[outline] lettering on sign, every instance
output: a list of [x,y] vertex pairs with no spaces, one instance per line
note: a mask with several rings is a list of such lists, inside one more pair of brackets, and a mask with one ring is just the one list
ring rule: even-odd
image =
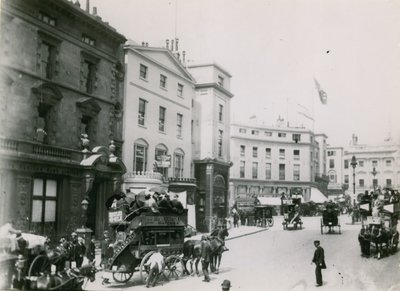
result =
[[123,216],[122,211],[116,211],[112,212],[109,212],[109,222],[112,223],[121,222],[123,220]]

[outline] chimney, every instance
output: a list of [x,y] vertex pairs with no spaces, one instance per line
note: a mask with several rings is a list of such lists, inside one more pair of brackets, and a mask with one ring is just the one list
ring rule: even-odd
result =
[[97,7],[93,7],[93,8],[92,12],[93,16],[97,16]]
[[177,52],[178,50],[178,43],[179,39],[177,37],[175,40],[175,48]]
[[174,51],[174,41],[172,38],[171,43],[171,51]]
[[86,12],[89,13],[90,13],[90,0],[86,0]]
[[166,48],[169,49],[169,41],[170,40],[166,39]]
[[185,57],[186,53],[184,50],[182,53],[182,60],[184,64],[185,62]]
[[180,61],[180,53],[178,51],[176,54],[178,60]]
[[79,0],[76,0],[74,4],[75,5],[79,7],[80,7],[80,5]]
[[146,42],[146,47],[148,47],[148,42]]

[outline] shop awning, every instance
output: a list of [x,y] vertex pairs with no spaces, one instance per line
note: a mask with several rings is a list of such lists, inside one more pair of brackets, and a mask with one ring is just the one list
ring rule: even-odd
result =
[[277,205],[281,205],[281,199],[278,197],[258,197],[258,199],[261,205],[270,205],[272,206]]
[[328,201],[328,199],[319,189],[312,187],[311,188],[311,194],[310,201],[312,201],[316,203],[323,203]]

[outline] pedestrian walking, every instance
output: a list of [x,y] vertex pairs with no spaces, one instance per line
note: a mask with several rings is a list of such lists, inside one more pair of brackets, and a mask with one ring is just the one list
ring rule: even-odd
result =
[[85,254],[86,254],[86,248],[84,239],[82,237],[78,237],[78,241],[75,249],[76,255],[76,264],[77,268],[80,268],[82,266]]
[[222,289],[222,291],[229,291],[231,287],[231,282],[228,280],[224,280],[222,284],[221,283]]
[[316,266],[315,272],[316,278],[316,286],[318,287],[323,285],[322,273],[321,271],[322,269],[326,269],[326,266],[324,256],[324,249],[320,246],[320,242],[319,240],[315,240],[314,243],[314,245],[316,248],[311,264],[314,263]]
[[149,288],[151,284],[153,288],[157,283],[162,272],[164,268],[164,258],[159,249],[156,249],[155,251],[150,257],[146,263],[146,264],[149,268],[149,275],[147,280],[146,287]]
[[109,233],[108,231],[104,231],[103,235],[103,239],[101,241],[101,260],[100,265],[104,268],[106,267],[108,258],[107,257],[107,251],[109,247],[110,243]]
[[89,263],[92,263],[94,261],[95,257],[95,243],[94,238],[92,238],[89,244],[87,249],[86,256],[88,260]]
[[211,249],[210,244],[205,235],[204,234],[201,238],[201,257],[202,269],[204,276],[203,282],[209,282],[210,280],[208,269],[211,259]]

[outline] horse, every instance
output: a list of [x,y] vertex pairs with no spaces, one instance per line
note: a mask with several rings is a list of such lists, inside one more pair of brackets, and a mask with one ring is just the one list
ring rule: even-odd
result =
[[377,258],[380,259],[383,254],[383,246],[385,246],[385,251],[387,254],[389,244],[391,239],[390,235],[384,228],[380,227],[373,226],[371,232],[371,242],[373,242],[376,248],[377,254]]
[[[183,249],[184,274],[185,273],[189,275],[189,274],[193,276],[194,274],[193,267],[193,263],[195,263],[196,275],[200,276],[199,275],[198,264],[201,258],[201,240],[188,240],[184,242]],[[190,273],[187,269],[187,262],[190,261]]]
[[228,248],[226,248],[225,243],[225,238],[229,236],[228,230],[224,227],[220,229],[217,232],[216,236],[214,236],[215,240],[214,242],[216,251],[215,252],[212,257],[211,263],[210,265],[211,271],[217,274],[219,273],[219,269],[221,262],[223,252],[228,251]]

